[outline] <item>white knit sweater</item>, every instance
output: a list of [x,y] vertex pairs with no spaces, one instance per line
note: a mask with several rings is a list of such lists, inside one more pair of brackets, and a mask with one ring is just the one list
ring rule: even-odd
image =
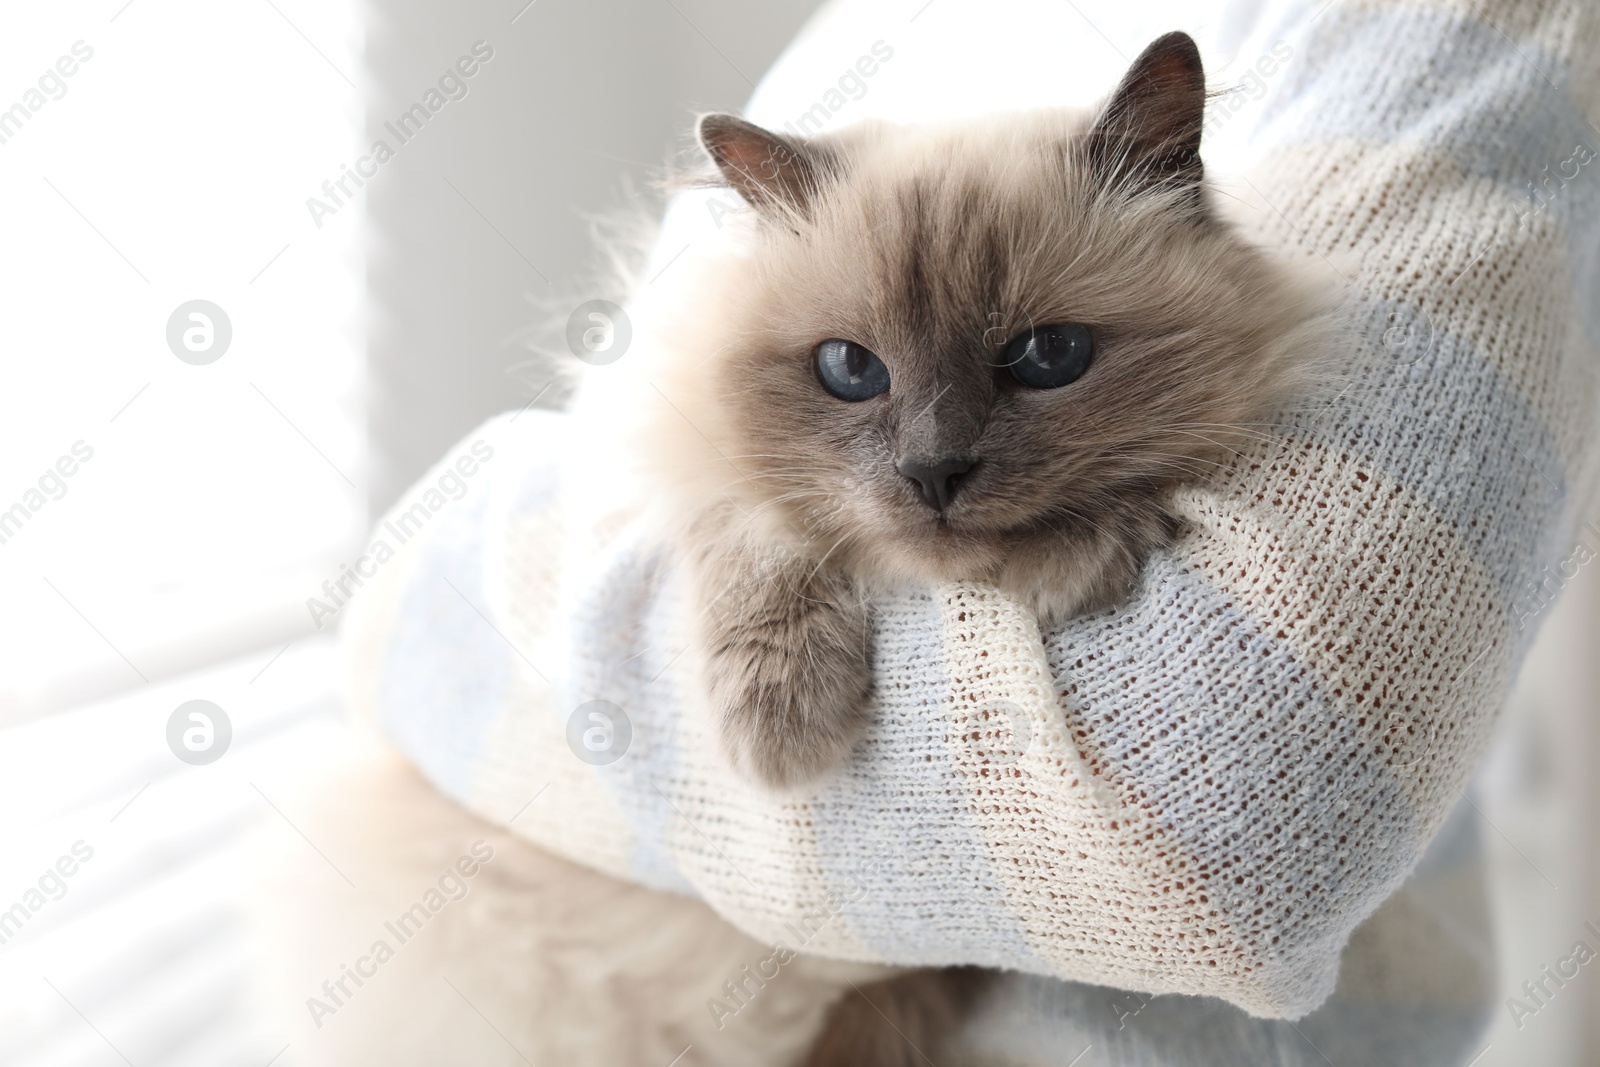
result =
[[[822,105],[832,124],[1090,102],[1148,39],[1175,27],[1195,34],[1215,82],[1244,88],[1216,102],[1205,158],[1228,192],[1252,205],[1259,239],[1321,256],[1348,281],[1348,384],[1323,406],[1291,415],[1231,471],[1178,497],[1189,532],[1152,562],[1132,603],[1043,635],[1023,608],[989,587],[948,586],[875,604],[876,718],[846,770],[804,795],[779,799],[734,779],[692,711],[672,562],[644,530],[573,482],[562,418],[529,412],[474,434],[494,450],[462,500],[432,509],[397,551],[348,620],[354,700],[449,794],[543,846],[617,876],[700,896],[747,933],[814,953],[908,964],[978,963],[1128,988],[1219,996],[1257,1015],[1298,1017],[1327,997],[1349,932],[1407,877],[1472,772],[1545,601],[1600,542],[1600,523],[1586,529],[1596,472],[1600,168],[1581,161],[1600,143],[1596,12],[1573,2],[1128,4],[1026,0],[835,3],[767,77],[748,114],[778,129]],[[673,205],[656,266],[715,236],[716,213],[697,192]],[[594,709],[626,718],[627,752],[602,766],[578,757]],[[891,47],[858,99],[831,89],[878,40]]]

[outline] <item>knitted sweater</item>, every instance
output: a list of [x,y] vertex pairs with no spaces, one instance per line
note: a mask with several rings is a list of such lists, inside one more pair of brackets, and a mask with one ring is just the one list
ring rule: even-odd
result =
[[[734,778],[692,704],[676,568],[651,531],[608,505],[571,457],[564,417],[529,412],[491,422],[450,455],[376,531],[387,552],[347,622],[353,701],[451,797],[550,850],[640,884],[697,895],[752,936],[825,955],[906,964],[975,963],[1144,991],[1207,994],[1259,1016],[1300,1017],[1328,997],[1350,932],[1405,880],[1461,794],[1546,602],[1600,544],[1600,523],[1585,527],[1597,465],[1589,430],[1600,411],[1596,305],[1600,175],[1594,157],[1600,27],[1590,6],[1573,2],[1126,4],[1024,0],[834,3],[770,73],[747,113],[767,125],[926,117],[1091,102],[1151,37],[1177,27],[1195,35],[1214,81],[1243,88],[1216,101],[1204,156],[1226,191],[1254,206],[1258,240],[1321,255],[1347,281],[1348,367],[1340,392],[1290,415],[1228,471],[1177,496],[1187,532],[1151,563],[1130,603],[1043,634],[1026,610],[992,587],[950,584],[874,604],[875,717],[847,768],[804,793],[776,797]],[[718,213],[698,191],[673,204],[650,277],[715,230]],[[893,54],[844,89],[840,77],[880,40]],[[1018,41],[1060,42],[1029,57]]]

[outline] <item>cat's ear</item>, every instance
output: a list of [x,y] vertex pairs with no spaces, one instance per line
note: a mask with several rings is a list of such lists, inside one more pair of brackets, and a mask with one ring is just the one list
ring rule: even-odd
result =
[[1190,187],[1197,192],[1203,172],[1199,153],[1206,95],[1202,62],[1195,42],[1184,32],[1171,32],[1157,39],[1136,59],[1104,107],[1088,137],[1088,155],[1098,177],[1109,183],[1131,182],[1136,189],[1159,185]]
[[698,125],[699,140],[727,183],[756,209],[770,215],[804,214],[819,192],[827,157],[803,139],[783,137],[731,115],[714,113],[701,116]]

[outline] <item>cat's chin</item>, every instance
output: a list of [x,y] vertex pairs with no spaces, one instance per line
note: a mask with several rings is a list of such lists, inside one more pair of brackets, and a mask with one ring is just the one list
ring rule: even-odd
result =
[[946,582],[993,581],[1003,568],[1005,560],[1004,540],[989,533],[967,530],[959,526],[941,521],[917,526],[890,540],[880,541],[872,559],[858,562],[889,581],[928,584]]
[[1124,599],[1149,553],[1172,542],[1178,527],[1156,498],[1129,502],[1116,522],[1083,526],[1066,531],[1042,519],[1016,528],[991,529],[979,525],[971,516],[910,521],[893,536],[862,540],[877,546],[869,557],[851,560],[852,568],[872,586],[883,588],[965,582],[997,585],[1024,603],[1047,628],[1079,615],[1102,610]]

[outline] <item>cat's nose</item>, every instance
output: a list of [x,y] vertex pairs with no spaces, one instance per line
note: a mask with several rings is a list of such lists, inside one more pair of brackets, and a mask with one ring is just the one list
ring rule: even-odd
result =
[[960,480],[976,466],[977,461],[951,457],[927,463],[913,457],[908,457],[897,464],[898,471],[917,486],[924,501],[937,511],[942,512],[948,508],[956,492]]

